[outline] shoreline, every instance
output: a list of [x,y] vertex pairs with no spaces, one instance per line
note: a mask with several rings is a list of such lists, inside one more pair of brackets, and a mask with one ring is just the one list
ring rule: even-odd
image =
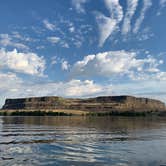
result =
[[62,109],[52,110],[39,109],[39,110],[28,109],[12,110],[7,110],[1,109],[0,112],[0,116],[132,116],[136,117],[141,116],[166,116],[166,112],[164,111],[141,111],[143,112],[135,111],[101,111],[103,112],[95,111],[97,112],[93,111],[93,112],[91,111],[75,110]]

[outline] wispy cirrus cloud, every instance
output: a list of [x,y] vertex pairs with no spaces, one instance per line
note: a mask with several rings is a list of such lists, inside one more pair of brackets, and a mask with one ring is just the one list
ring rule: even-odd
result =
[[96,19],[98,24],[99,32],[99,45],[101,48],[109,36],[113,33],[116,28],[116,24],[117,24],[116,20],[112,19],[109,17],[107,17],[101,13],[97,13],[99,14],[96,14]]
[[152,5],[152,1],[150,0],[143,0],[143,6],[140,12],[140,16],[137,18],[133,31],[135,33],[137,33],[140,28],[141,25],[145,17],[146,13],[148,10],[148,8],[149,10]]
[[103,45],[107,39],[116,29],[119,23],[122,21],[123,17],[123,12],[122,7],[119,3],[119,0],[105,0],[104,2],[108,11],[110,16],[108,17],[101,13],[97,12],[96,15],[96,19],[98,24],[100,37],[99,38],[99,45],[100,47],[103,46]]
[[[142,24],[144,20],[149,9],[151,8],[152,4],[152,0],[141,0],[143,1],[135,0],[127,0],[125,1],[127,5],[126,8],[122,5],[121,6],[120,0],[104,0],[104,3],[109,13],[109,16],[106,15],[100,12],[95,12],[96,16],[96,21],[98,25],[99,33],[99,48],[100,46],[101,48],[108,38],[112,36],[119,30],[122,35],[126,35],[130,33],[130,36],[136,35],[141,36],[140,35],[143,30],[139,31]],[[164,6],[165,2],[165,0],[160,0],[160,6]],[[149,39],[146,37],[143,40]],[[122,20],[124,22],[121,24]],[[139,33],[139,35],[138,35],[138,31]],[[124,36],[121,37],[124,38]],[[126,40],[127,39],[123,40],[126,41]],[[136,39],[138,38],[137,36]]]
[[140,0],[127,0],[127,10],[125,14],[125,16],[123,22],[122,30],[122,34],[124,34],[124,35],[130,32],[131,28],[131,20],[135,13],[138,5],[138,1]]
[[108,10],[110,14],[110,17],[115,19],[119,22],[122,20],[123,16],[123,11],[122,7],[119,2],[119,0],[104,0],[106,7]]

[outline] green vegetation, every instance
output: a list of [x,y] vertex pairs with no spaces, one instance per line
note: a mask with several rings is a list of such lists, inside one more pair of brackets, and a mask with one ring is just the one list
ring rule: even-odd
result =
[[112,111],[110,112],[92,112],[87,114],[87,116],[142,116],[153,115],[154,113],[150,111],[148,112],[138,112],[130,111],[120,112],[116,111]]
[[103,112],[93,112],[83,113],[77,114],[69,112],[63,112],[45,111],[37,110],[39,111],[21,110],[10,111],[6,111],[2,110],[4,111],[0,111],[0,116],[72,116],[76,115],[85,116],[117,116],[131,116],[135,117],[142,116],[150,116],[154,115],[159,116],[166,116],[166,113],[162,111],[162,112],[156,111],[158,112],[151,111],[143,112],[127,111],[121,112],[117,111]]
[[12,112],[0,112],[0,116],[72,116],[72,114],[70,113],[59,112],[55,112],[49,111],[50,112],[42,111],[14,111]]

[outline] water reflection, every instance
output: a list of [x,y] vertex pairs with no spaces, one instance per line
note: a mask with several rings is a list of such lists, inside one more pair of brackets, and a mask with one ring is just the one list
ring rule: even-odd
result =
[[141,117],[137,118],[117,117],[0,117],[0,165],[55,165],[157,165],[166,164],[166,118],[157,117],[159,118],[153,117],[145,118]]

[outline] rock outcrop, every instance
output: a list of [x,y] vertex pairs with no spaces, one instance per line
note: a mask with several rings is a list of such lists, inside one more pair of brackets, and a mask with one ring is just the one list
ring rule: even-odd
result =
[[10,99],[6,99],[5,103],[2,109],[10,110],[11,109],[16,109],[14,110],[22,109],[26,109],[30,110],[32,109],[41,110],[45,109],[50,110],[61,109],[89,111],[91,112],[116,111],[122,112],[126,111],[145,112],[149,112],[149,111],[153,112],[158,111],[165,111],[165,104],[160,101],[152,99],[144,98],[139,98],[131,96],[104,96],[100,97],[83,99],[61,98],[63,97],[36,97],[28,98]]

